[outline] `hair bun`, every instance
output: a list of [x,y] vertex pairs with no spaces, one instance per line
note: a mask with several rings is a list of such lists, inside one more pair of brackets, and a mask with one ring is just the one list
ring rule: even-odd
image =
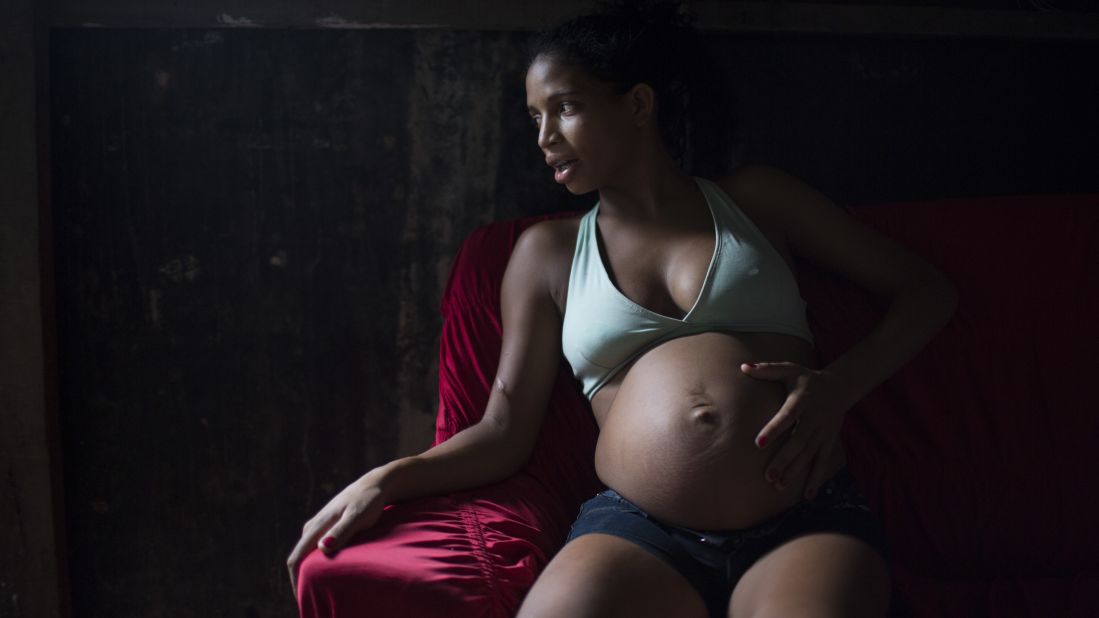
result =
[[640,22],[649,25],[657,25],[669,27],[691,27],[697,18],[696,14],[688,10],[688,6],[679,0],[606,0],[600,4],[600,12],[606,15]]

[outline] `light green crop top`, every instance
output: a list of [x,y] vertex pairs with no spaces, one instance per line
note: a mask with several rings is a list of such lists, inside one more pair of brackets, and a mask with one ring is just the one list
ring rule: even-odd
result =
[[611,281],[599,253],[596,237],[598,203],[581,218],[570,274],[562,334],[563,352],[583,387],[583,393],[589,399],[622,368],[640,354],[670,339],[707,331],[775,332],[797,336],[815,345],[806,317],[806,304],[800,295],[796,280],[783,258],[762,233],[717,184],[705,178],[693,177],[704,194],[714,220],[715,248],[698,297],[682,320],[655,313],[633,302],[618,290]]

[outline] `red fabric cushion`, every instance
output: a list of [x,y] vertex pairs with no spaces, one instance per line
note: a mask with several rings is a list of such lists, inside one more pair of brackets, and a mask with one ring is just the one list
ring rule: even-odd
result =
[[535,506],[544,493],[528,475],[519,475],[503,483],[477,489],[389,505],[377,525],[354,536],[348,546],[330,558],[315,550],[302,562],[299,587],[301,615],[309,617],[396,616],[500,617],[513,616],[528,588],[565,538],[559,527],[567,517],[558,515],[556,520]]
[[[1099,418],[1086,395],[1095,366],[1093,352],[1097,343],[1099,195],[1013,197],[847,206],[849,214],[939,266],[957,285],[961,299],[954,319],[908,364],[851,409],[843,434],[850,467],[883,523],[895,549],[895,613],[924,616],[1087,615],[1099,604],[1099,540],[1092,524],[1099,516],[1098,485],[1085,476],[1095,467],[1090,443],[1099,433]],[[592,467],[596,428],[588,405],[563,358],[543,430],[529,465],[521,474],[491,486],[389,506],[380,522],[331,559],[315,551],[303,563],[300,590],[302,616],[511,616],[541,569],[560,546],[581,502],[601,488]],[[499,285],[517,235],[535,220],[579,215],[575,212],[492,223],[471,233],[457,255],[444,297],[436,444],[481,418],[500,351]],[[799,260],[797,273],[822,365],[841,355],[868,333],[886,311],[883,304],[849,282]]]
[[[952,321],[908,364],[851,409],[843,434],[850,466],[896,547],[896,585],[918,615],[1084,615],[1093,612],[1099,598],[1086,587],[1099,572],[1099,542],[1093,522],[1099,519],[1099,484],[1088,477],[1095,468],[1094,440],[1099,434],[1099,419],[1087,387],[1099,341],[1099,258],[1099,195],[987,198],[863,206],[846,209],[855,217],[933,262],[957,284],[960,304]],[[835,359],[862,338],[884,313],[884,308],[851,284],[804,263],[799,278],[822,359]]]

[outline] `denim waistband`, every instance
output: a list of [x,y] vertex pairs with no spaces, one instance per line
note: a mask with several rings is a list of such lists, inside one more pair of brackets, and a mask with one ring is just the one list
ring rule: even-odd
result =
[[685,537],[722,550],[729,549],[738,545],[748,538],[768,535],[786,520],[795,514],[811,507],[819,500],[826,500],[834,494],[844,491],[855,481],[846,465],[819,487],[817,496],[811,501],[804,498],[794,505],[764,520],[746,528],[705,530],[667,524],[652,517],[646,511],[611,488],[607,488],[597,494],[627,505],[674,536]]

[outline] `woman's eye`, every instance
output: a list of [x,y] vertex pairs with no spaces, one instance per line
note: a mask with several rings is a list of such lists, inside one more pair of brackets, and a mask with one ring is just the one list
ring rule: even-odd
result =
[[[570,111],[574,111],[575,104],[570,102],[562,102],[559,106],[559,111],[563,113]],[[532,116],[531,121],[532,125],[537,128],[539,125],[539,117]]]

